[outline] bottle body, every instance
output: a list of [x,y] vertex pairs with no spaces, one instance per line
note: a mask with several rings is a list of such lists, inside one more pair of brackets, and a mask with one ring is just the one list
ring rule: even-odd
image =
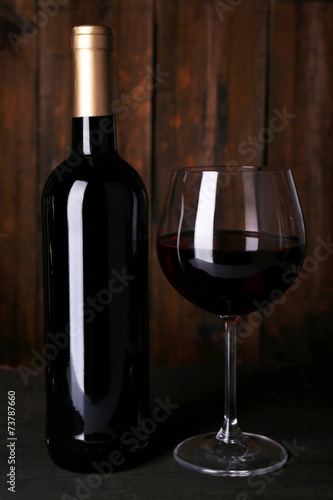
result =
[[[89,155],[76,154],[75,167],[70,157],[52,173],[45,186],[42,197],[45,320],[46,342],[49,346],[46,374],[47,428],[47,445],[51,456],[58,465],[75,470],[94,470],[100,462],[109,461],[114,469],[130,466],[147,444],[148,436],[143,432],[135,447],[130,439],[133,428],[140,428],[149,406],[149,380],[147,307],[148,265],[148,207],[146,190],[138,174],[111,148],[101,149]],[[95,130],[100,130],[103,117],[93,117]],[[82,118],[73,118],[73,130],[80,128]]]

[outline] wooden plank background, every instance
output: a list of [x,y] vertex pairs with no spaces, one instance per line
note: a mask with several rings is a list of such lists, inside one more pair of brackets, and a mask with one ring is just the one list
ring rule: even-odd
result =
[[[287,165],[293,169],[306,221],[308,244],[306,264],[297,285],[287,292],[287,301],[262,315],[255,313],[246,318],[238,343],[238,362],[243,363],[293,361],[298,363],[329,360],[332,354],[333,259],[330,244],[332,226],[333,150],[333,2],[322,0],[141,0],[107,0],[100,2],[65,0],[3,0],[0,9],[0,152],[0,364],[30,364],[33,357],[32,349],[42,352],[43,343],[40,193],[50,170],[65,157],[70,143],[72,78],[70,40],[71,27],[76,24],[97,23],[112,25],[115,37],[114,70],[116,87],[118,144],[121,155],[140,172],[147,186],[151,199],[150,306],[151,365],[189,365],[221,363],[221,319],[189,304],[174,291],[160,271],[154,246],[156,223],[167,172],[176,165],[247,164]],[[277,116],[283,126],[278,133],[271,128]],[[154,89],[146,89],[147,74]]]

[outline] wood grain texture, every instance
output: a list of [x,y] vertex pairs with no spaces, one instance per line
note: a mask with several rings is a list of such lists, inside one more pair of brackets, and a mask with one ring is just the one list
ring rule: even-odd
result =
[[153,0],[146,0],[139,2],[131,0],[125,4],[121,2],[110,2],[112,9],[110,17],[110,23],[113,28],[115,40],[114,69],[118,149],[121,156],[133,166],[141,175],[150,194],[152,169],[151,168],[152,142],[152,119],[153,93],[155,82],[153,74],[154,70],[153,61]]
[[[266,359],[314,360],[331,359],[332,345],[333,249],[327,250],[319,241],[329,242],[332,234],[333,193],[333,171],[332,166],[333,144],[333,48],[332,43],[333,21],[333,2],[311,1],[299,2],[284,0],[274,4],[272,32],[272,51],[270,57],[269,123],[274,115],[274,110],[286,111],[282,131],[276,133],[268,146],[268,164],[273,165],[285,165],[292,168],[304,214],[307,236],[307,256],[298,281],[287,293],[285,304],[276,307],[274,313],[264,325],[264,351]],[[276,123],[283,125],[283,119]]]
[[[322,0],[244,0],[240,1],[160,0],[92,2],[88,0],[52,2],[56,11],[48,12],[33,0],[3,0],[0,7],[1,40],[0,47],[1,166],[0,173],[0,363],[30,363],[34,347],[40,352],[43,346],[43,325],[40,214],[40,193],[48,174],[66,155],[70,143],[72,75],[70,41],[71,27],[76,24],[97,23],[112,25],[115,37],[114,68],[118,143],[120,154],[141,173],[149,192],[152,212],[150,266],[151,273],[150,312],[151,365],[221,363],[222,340],[220,319],[187,303],[173,289],[158,266],[155,248],[155,231],[167,174],[170,168],[183,165],[252,164],[292,166],[305,217],[308,240],[308,260],[298,288],[287,292],[285,304],[276,307],[260,329],[261,319],[255,315],[245,318],[247,325],[238,345],[238,360],[242,363],[255,363],[260,359],[275,362],[290,358],[297,361],[328,359],[332,353],[332,321],[331,317],[333,290],[332,254],[322,244],[318,253],[318,237],[331,249],[333,176],[332,172],[333,60],[332,34],[333,26],[333,2]],[[17,54],[8,37],[9,32],[17,36]],[[285,125],[278,132],[270,133],[271,123]]]
[[33,16],[35,2],[29,0],[23,5],[18,1],[2,2],[0,12],[1,35],[0,56],[0,105],[1,123],[0,146],[1,153],[0,188],[0,304],[1,363],[17,364],[38,340],[36,329],[36,236],[37,232],[36,207],[37,192],[35,183],[37,158],[37,118],[36,114],[37,98],[37,37],[27,29],[28,36],[23,36],[21,30],[24,25],[21,15]]

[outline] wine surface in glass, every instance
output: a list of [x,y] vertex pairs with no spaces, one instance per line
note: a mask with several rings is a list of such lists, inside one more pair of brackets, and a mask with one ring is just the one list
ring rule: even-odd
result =
[[211,312],[221,315],[242,315],[260,309],[269,303],[279,298],[290,286],[296,278],[305,255],[305,243],[295,237],[285,235],[246,231],[223,231],[215,232],[211,241],[204,244],[204,248],[197,242],[193,231],[174,233],[161,236],[157,242],[157,251],[160,264],[167,278],[177,291],[194,304]]

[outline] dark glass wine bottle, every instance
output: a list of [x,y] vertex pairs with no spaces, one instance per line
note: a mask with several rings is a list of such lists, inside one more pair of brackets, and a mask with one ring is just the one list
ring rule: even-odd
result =
[[149,380],[147,292],[148,278],[147,194],[142,181],[136,171],[119,156],[116,146],[115,119],[113,111],[112,55],[113,41],[111,28],[102,26],[78,26],[73,28],[72,43],[74,59],[74,105],[72,125],[72,149],[69,157],[54,170],[47,181],[42,196],[45,320],[47,364],[46,373],[46,439],[49,452],[55,463],[65,468],[81,471],[102,470],[106,472],[130,466],[141,457],[148,442],[148,436],[142,427],[149,408]]

